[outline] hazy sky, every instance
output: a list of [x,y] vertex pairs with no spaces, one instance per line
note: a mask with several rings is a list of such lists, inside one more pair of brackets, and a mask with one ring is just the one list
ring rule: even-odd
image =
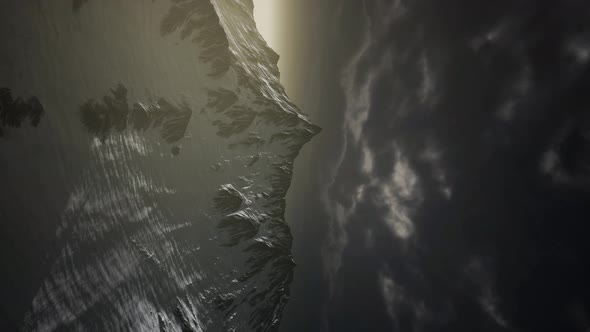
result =
[[[254,0],[254,15],[258,30],[269,45],[280,57],[278,65],[280,72],[280,79],[287,92],[288,96],[299,106],[302,101],[310,98],[304,90],[305,84],[301,84],[314,78],[301,69],[308,65],[310,59],[301,56],[310,54],[307,49],[310,45],[310,40],[314,38],[313,27],[309,23],[313,20],[311,13],[302,6],[301,1],[287,0]],[[319,7],[318,4],[311,7]],[[317,56],[319,52],[313,53]]]
[[257,26],[259,31],[270,46],[274,49],[278,46],[278,32],[276,26],[276,22],[275,18],[276,12],[276,8],[280,5],[280,1],[274,0],[254,0],[254,14]]
[[[361,3],[357,0],[275,0],[271,10],[264,7],[274,0],[255,0],[255,18],[263,36],[280,56],[279,65],[281,80],[289,96],[302,112],[309,115],[312,122],[322,127],[322,132],[303,148],[296,160],[292,182],[287,198],[286,218],[293,234],[294,240],[292,251],[297,264],[289,302],[283,316],[281,332],[325,331],[322,325],[326,324],[330,288],[325,279],[322,251],[326,242],[328,219],[322,199],[325,186],[324,181],[329,174],[334,160],[338,159],[341,149],[344,100],[340,83],[341,72],[358,47],[362,30],[359,26],[362,16],[358,15]],[[269,36],[268,28],[272,29],[272,37]]]
[[304,19],[292,10],[294,0],[253,0],[254,4],[254,17],[259,31],[268,44],[280,57],[278,65],[280,72],[280,79],[287,92],[288,96],[296,102],[307,97],[299,93],[297,86],[299,86],[303,78],[298,72],[300,67],[304,61],[292,56],[294,54],[293,49],[305,46],[298,37],[304,36],[304,32],[297,33],[298,28],[293,29],[294,26],[299,26],[296,22]]

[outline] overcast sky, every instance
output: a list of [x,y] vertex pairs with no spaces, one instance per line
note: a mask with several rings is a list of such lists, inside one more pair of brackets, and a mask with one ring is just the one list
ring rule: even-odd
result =
[[503,1],[493,3],[458,0],[443,4],[435,1],[297,1],[284,1],[277,17],[283,43],[277,50],[283,60],[282,76],[292,99],[324,129],[303,151],[297,162],[287,213],[295,237],[294,252],[298,264],[290,302],[282,327],[286,331],[540,331],[583,331],[590,327],[587,242],[588,188],[588,124],[586,88],[590,87],[586,73],[589,50],[588,8],[583,2]]

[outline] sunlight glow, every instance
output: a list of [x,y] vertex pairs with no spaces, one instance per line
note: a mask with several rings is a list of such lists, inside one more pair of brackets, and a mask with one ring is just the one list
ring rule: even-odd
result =
[[275,22],[275,2],[278,0],[254,0],[254,16],[258,30],[270,47],[276,50],[277,37]]

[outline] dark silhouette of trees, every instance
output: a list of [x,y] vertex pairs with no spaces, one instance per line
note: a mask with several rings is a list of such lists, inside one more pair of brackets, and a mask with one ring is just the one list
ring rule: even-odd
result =
[[161,138],[167,143],[172,144],[181,140],[184,136],[192,115],[192,110],[185,105],[174,105],[162,97],[156,102],[147,105],[136,103],[130,109],[127,99],[127,89],[120,84],[111,90],[111,95],[104,96],[100,102],[91,99],[84,103],[80,108],[81,121],[88,132],[104,141],[113,133],[120,132],[131,129],[142,132],[151,129],[159,129]]
[[36,127],[38,126],[44,113],[44,108],[36,97],[30,97],[26,100],[20,97],[14,97],[10,89],[6,88],[0,88],[0,137],[4,136],[4,128],[18,128],[28,121],[31,126]]

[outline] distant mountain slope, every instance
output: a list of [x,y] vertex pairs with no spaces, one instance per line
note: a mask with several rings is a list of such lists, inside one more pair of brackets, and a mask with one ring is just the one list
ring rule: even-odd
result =
[[[290,185],[294,160],[302,146],[320,131],[289,100],[279,80],[278,55],[268,47],[254,26],[252,0],[219,0],[120,2],[121,1],[46,1],[37,6],[21,5],[11,0],[0,5],[0,11],[12,13],[1,24],[4,38],[15,47],[2,50],[0,56],[12,65],[0,67],[0,84],[15,96],[33,96],[15,100],[19,105],[27,103],[33,111],[18,116],[29,119],[35,128],[4,128],[0,154],[5,161],[0,180],[8,184],[7,197],[27,197],[32,207],[37,202],[50,212],[19,219],[23,205],[2,205],[8,224],[21,223],[24,231],[7,240],[15,250],[30,251],[33,258],[14,270],[23,278],[8,285],[21,303],[31,287],[37,288],[21,328],[26,331],[158,331],[277,331],[287,298],[295,264],[291,255],[291,232],[284,218],[286,193]],[[34,144],[44,151],[58,151],[62,157],[23,148]],[[49,174],[42,169],[67,169],[67,172]],[[47,229],[40,237],[25,229]],[[28,171],[17,174],[13,171],[21,165]],[[23,309],[16,308],[11,315],[17,318]],[[42,182],[44,190],[32,191]],[[30,181],[33,172],[40,180]],[[14,27],[8,36],[5,27]]]

